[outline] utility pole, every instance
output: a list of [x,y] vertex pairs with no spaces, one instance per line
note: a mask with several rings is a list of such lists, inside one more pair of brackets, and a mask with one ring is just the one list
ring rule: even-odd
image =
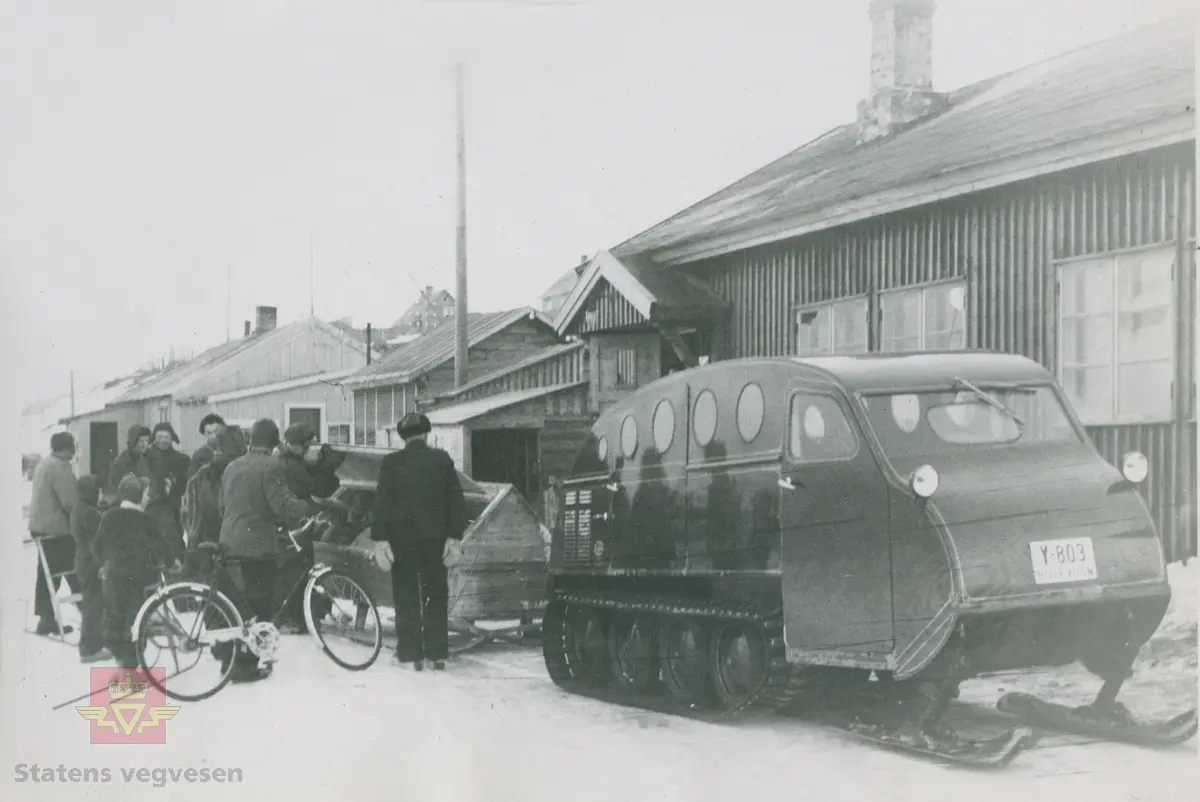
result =
[[456,69],[457,119],[457,221],[456,266],[455,363],[455,383],[458,388],[467,383],[468,332],[467,319],[467,263],[466,240],[466,208],[464,98],[464,76],[462,63],[457,63]]
[[309,241],[310,240],[310,298],[310,317],[315,316],[315,295],[314,272],[313,241],[313,236],[310,231]]
[[70,372],[70,416],[73,420],[75,416],[75,400],[74,377],[74,372],[72,369]]
[[227,342],[231,341],[231,298],[232,294],[231,285],[231,262],[227,260]]

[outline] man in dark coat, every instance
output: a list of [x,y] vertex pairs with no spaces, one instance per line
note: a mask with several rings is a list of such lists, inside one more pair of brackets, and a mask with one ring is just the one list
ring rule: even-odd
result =
[[81,662],[88,663],[109,659],[113,655],[104,647],[105,637],[105,603],[99,572],[99,564],[93,552],[94,541],[101,522],[101,514],[98,509],[99,485],[94,476],[85,475],[77,481],[77,500],[71,512],[70,525],[75,545],[74,570],[80,585],[81,600],[80,607],[82,621],[79,646]]
[[396,658],[403,664],[410,663],[420,671],[429,660],[435,669],[443,669],[448,655],[448,564],[456,558],[467,525],[464,496],[453,460],[445,451],[429,446],[425,439],[431,429],[428,417],[414,412],[403,417],[396,427],[405,444],[403,449],[385,456],[380,468],[371,533],[378,565],[391,569],[397,632]]
[[197,550],[200,543],[218,543],[222,524],[220,501],[221,478],[226,467],[233,461],[246,453],[246,441],[242,430],[232,427],[218,433],[212,459],[207,462],[188,480],[181,509],[181,517],[187,540],[187,556],[186,565],[189,572],[207,576],[211,567],[208,553]]
[[206,443],[194,452],[190,461],[187,474],[188,479],[195,475],[201,468],[212,460],[218,448],[220,436],[227,431],[227,426],[223,418],[215,413],[209,413],[202,418],[199,427],[200,433],[206,437]]
[[149,468],[145,457],[151,438],[150,428],[136,423],[127,430],[127,449],[116,457],[111,465],[105,489],[105,495],[115,503],[120,482],[126,475],[131,473],[140,478],[149,479]]
[[[251,430],[249,453],[233,461],[222,474],[220,500],[222,523],[219,537],[221,548],[238,562],[229,569],[230,578],[237,583],[248,609],[242,610],[244,617],[254,616],[260,621],[271,621],[275,614],[276,557],[280,554],[279,525],[294,528],[315,511],[310,503],[296,497],[288,488],[282,465],[272,452],[280,443],[278,426],[268,418],[256,421]],[[262,678],[266,672],[256,671],[258,661],[239,649],[234,678],[240,681]],[[223,661],[230,659],[229,651],[214,647],[214,654]]]
[[179,439],[169,422],[160,422],[152,429],[152,445],[146,456],[147,467],[150,475],[150,497],[145,510],[156,521],[162,539],[170,545],[175,558],[182,560],[185,553],[180,511],[186,485],[189,459],[174,448]]
[[[321,445],[314,460],[312,448],[316,441],[316,433],[309,424],[301,422],[291,425],[285,432],[278,456],[289,490],[298,498],[307,501],[313,498],[327,498],[337,491],[340,484],[328,445]],[[280,616],[279,626],[306,633],[307,629],[300,600],[301,595],[299,591],[288,600]],[[286,571],[279,574],[277,585],[277,596],[287,593],[295,586],[297,577],[296,572]],[[301,543],[307,558],[312,559],[312,540],[307,540]],[[307,570],[302,566],[297,566],[296,571]],[[322,611],[318,609],[313,612],[319,616]]]

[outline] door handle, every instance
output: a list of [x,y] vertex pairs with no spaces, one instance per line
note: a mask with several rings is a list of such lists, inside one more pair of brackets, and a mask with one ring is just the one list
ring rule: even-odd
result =
[[613,482],[605,485],[608,491],[612,493],[616,493],[619,489],[619,483]]
[[782,477],[777,482],[779,487],[785,489],[793,491],[797,489],[795,485],[790,477]]

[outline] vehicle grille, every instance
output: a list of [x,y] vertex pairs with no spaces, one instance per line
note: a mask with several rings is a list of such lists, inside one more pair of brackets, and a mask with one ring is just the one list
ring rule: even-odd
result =
[[592,491],[568,491],[565,496],[565,506],[570,507],[578,504],[576,508],[564,510],[563,529],[564,536],[563,559],[564,564],[590,563],[591,553],[591,513],[590,504]]

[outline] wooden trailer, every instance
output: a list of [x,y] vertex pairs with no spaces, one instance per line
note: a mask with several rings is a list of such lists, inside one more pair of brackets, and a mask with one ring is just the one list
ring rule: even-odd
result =
[[[545,603],[550,534],[529,504],[511,484],[477,482],[460,472],[470,524],[464,535],[461,558],[449,570],[449,612],[452,652],[473,648],[498,638],[517,641],[538,627]],[[342,486],[325,504],[319,538],[314,547],[316,561],[348,571],[367,591],[379,608],[394,607],[390,575],[373,562],[370,534],[371,516],[380,465],[389,448],[342,445],[332,447],[340,462],[337,470]]]

